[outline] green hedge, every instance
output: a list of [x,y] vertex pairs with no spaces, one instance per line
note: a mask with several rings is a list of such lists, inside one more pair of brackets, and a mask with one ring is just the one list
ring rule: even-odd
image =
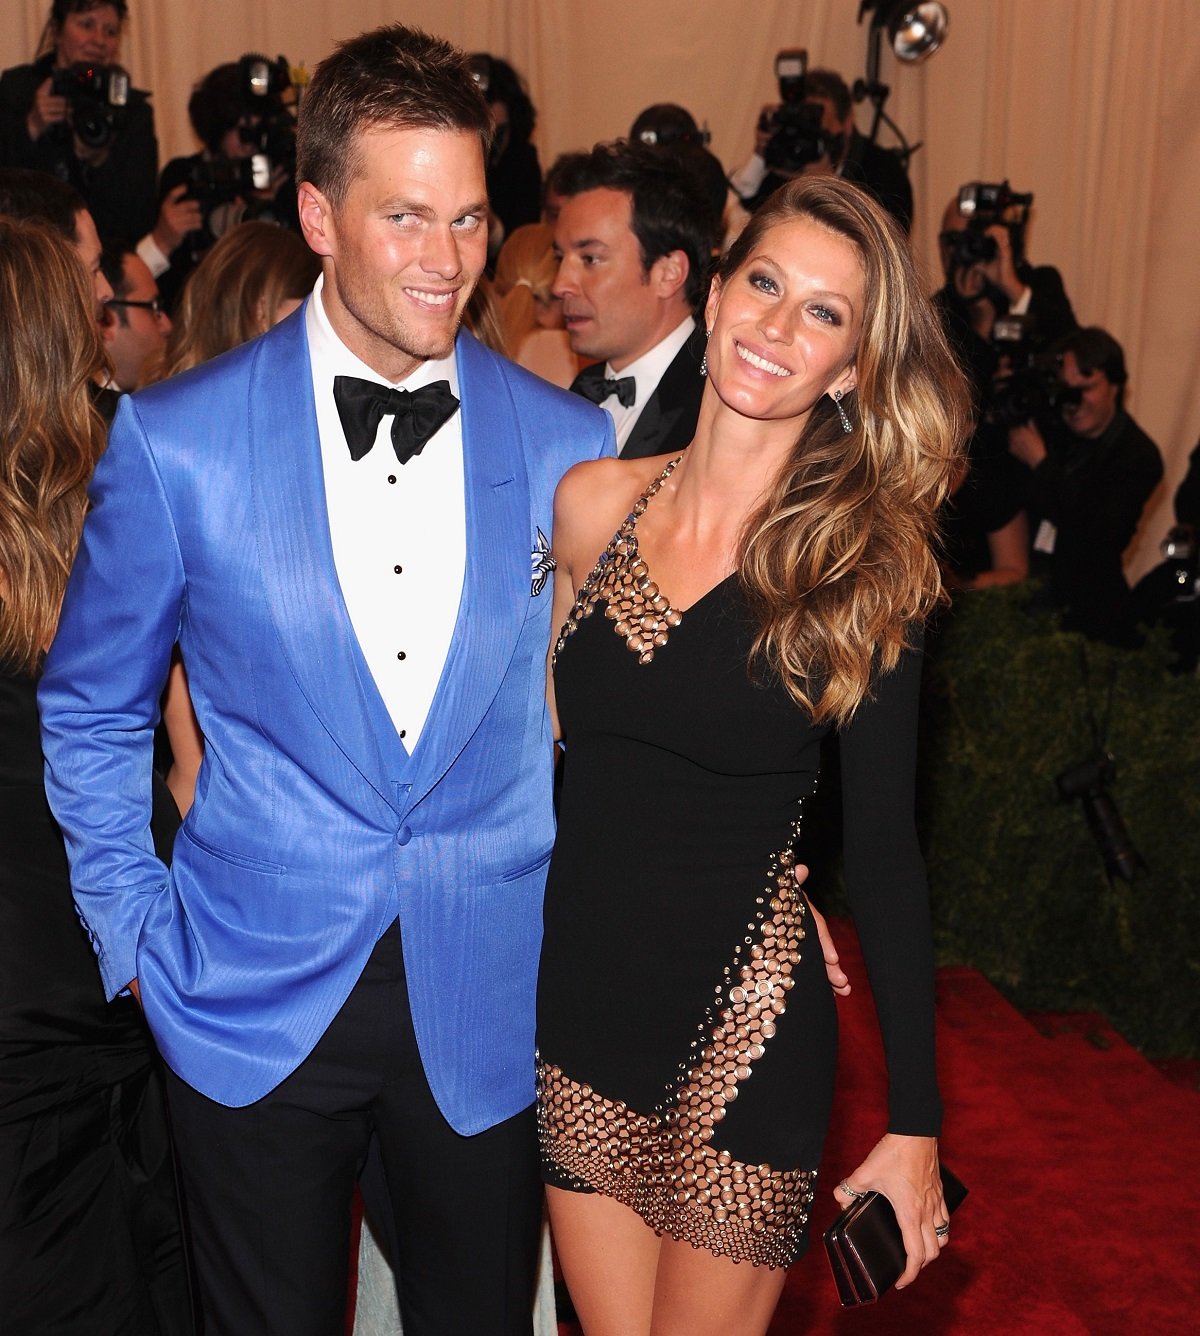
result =
[[[1152,1056],[1200,1056],[1200,680],[1170,673],[1168,649],[1159,639],[1136,651],[1110,649],[1059,630],[1050,615],[1033,607],[1029,588],[1016,587],[963,594],[942,620],[927,656],[921,760],[920,814],[931,887],[939,960],[979,968],[1024,1009],[1101,1010],[1130,1040]],[[1109,880],[1079,803],[1060,799],[1054,777],[1093,752],[1089,707],[1099,721],[1108,716],[1107,746],[1116,759],[1117,777],[1109,789],[1148,871],[1132,883]]]

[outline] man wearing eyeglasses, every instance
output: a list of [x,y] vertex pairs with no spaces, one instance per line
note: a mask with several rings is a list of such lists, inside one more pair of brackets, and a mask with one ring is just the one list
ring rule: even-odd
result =
[[123,392],[131,392],[144,384],[155,362],[161,354],[172,325],[162,306],[155,280],[149,268],[133,250],[121,247],[105,249],[101,259],[101,266],[115,294],[103,307],[102,334],[113,369],[111,387]]

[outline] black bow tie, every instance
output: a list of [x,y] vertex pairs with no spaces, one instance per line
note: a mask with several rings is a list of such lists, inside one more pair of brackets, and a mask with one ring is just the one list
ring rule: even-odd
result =
[[352,459],[358,461],[372,449],[383,416],[394,415],[391,431],[393,448],[400,463],[404,464],[421,452],[425,444],[458,409],[459,403],[446,380],[438,381],[411,392],[355,377],[337,375],[334,379],[334,398]]
[[609,396],[615,394],[620,404],[625,407],[633,406],[636,398],[636,381],[633,376],[618,378],[605,378],[598,380],[583,380],[578,386],[578,391],[592,402],[598,405]]

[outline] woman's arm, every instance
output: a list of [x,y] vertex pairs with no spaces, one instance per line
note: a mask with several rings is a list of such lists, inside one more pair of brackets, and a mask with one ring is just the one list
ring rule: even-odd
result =
[[[846,881],[881,1025],[889,1077],[888,1131],[862,1163],[843,1179],[856,1191],[881,1190],[894,1206],[903,1234],[909,1262],[900,1284],[909,1285],[921,1267],[937,1256],[940,1244],[933,1228],[946,1220],[936,1159],[942,1112],[934,1056],[933,947],[925,871],[914,825],[914,799],[921,651],[907,650],[894,671],[877,680],[875,698],[865,701],[841,736]],[[842,1206],[852,1199],[839,1190],[836,1197]]]

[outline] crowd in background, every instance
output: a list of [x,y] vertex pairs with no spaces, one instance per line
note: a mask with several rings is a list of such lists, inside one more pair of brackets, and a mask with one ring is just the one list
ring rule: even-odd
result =
[[[1032,263],[1026,251],[1031,197],[1009,192],[1007,182],[948,203],[939,239],[946,283],[936,297],[955,345],[975,384],[979,422],[967,470],[945,518],[947,577],[958,588],[980,587],[1040,576],[1070,626],[1119,643],[1132,643],[1137,623],[1163,614],[1176,597],[1159,572],[1135,594],[1126,587],[1120,561],[1163,474],[1160,453],[1125,411],[1125,358],[1117,337],[1097,330],[1078,341],[1079,322],[1056,268]],[[200,148],[159,168],[150,97],[129,87],[118,62],[127,1],[54,0],[37,58],[0,76],[0,165],[44,171],[80,191],[101,238],[114,294],[101,313],[116,389],[129,390],[202,359],[196,351],[181,361],[178,347],[217,349],[230,342],[229,308],[241,302],[241,338],[264,329],[264,309],[245,310],[246,295],[230,296],[230,270],[203,280],[225,292],[225,325],[217,336],[195,329],[195,311],[212,305],[184,299],[185,281],[222,237],[249,221],[295,231],[294,120],[303,89],[285,63],[246,54],[210,70],[191,91],[187,111]],[[779,101],[762,109],[742,163],[721,165],[707,147],[708,136],[685,107],[656,103],[632,123],[627,139],[690,169],[700,188],[714,258],[729,245],[757,203],[797,173],[834,172],[871,190],[907,232],[914,201],[903,151],[883,147],[858,131],[850,88],[835,71],[817,68],[780,76]],[[489,278],[470,313],[473,331],[543,377],[568,388],[593,358],[565,328],[554,237],[556,175],[569,170],[569,154],[543,172],[535,143],[536,109],[525,81],[505,59],[477,52],[471,67],[493,113],[495,129],[487,176],[492,211]],[[285,268],[291,247],[271,248],[259,228],[263,254]],[[287,313],[291,304],[266,303],[272,314]]]
[[[78,532],[86,480],[120,393],[181,373],[262,333],[300,307],[321,268],[297,233],[294,120],[303,95],[285,64],[242,55],[206,73],[187,103],[199,148],[160,167],[149,95],[129,86],[118,61],[127,0],[53,0],[43,43],[32,62],[0,75],[0,281],[13,284],[4,333],[7,434],[0,498],[37,533],[24,547],[0,529],[0,600],[39,607],[18,644],[5,623],[0,648],[10,683],[35,671]],[[567,154],[542,170],[535,143],[536,109],[523,77],[500,57],[480,52],[471,63],[495,121],[487,181],[492,209],[489,274],[466,315],[474,334],[533,372],[612,411],[622,454],[656,454],[688,444],[695,421],[703,343],[700,315],[712,266],[758,204],[794,175],[834,172],[874,194],[906,232],[914,205],[904,157],[860,134],[849,89],[837,72],[813,68],[764,110],[740,164],[719,164],[691,113],[670,103],[646,108],[622,142]],[[1117,644],[1136,644],[1141,622],[1171,616],[1194,583],[1200,446],[1175,500],[1179,527],[1167,566],[1130,590],[1121,559],[1164,472],[1158,448],[1125,409],[1126,361],[1118,337],[1080,321],[1056,268],[1033,263],[1027,251],[1030,198],[987,183],[967,187],[947,205],[939,238],[945,279],[934,300],[974,390],[977,428],[943,527],[945,580],[962,591],[1036,577],[1068,627]],[[95,1329],[184,1330],[165,1315],[184,1308],[149,1040],[131,1006],[106,1016],[89,1010],[77,1065],[54,1076],[75,1123],[31,1130],[51,1109],[14,1092],[21,1053],[35,1051],[45,1023],[9,973],[4,1091],[5,1156],[29,1155],[14,1134],[72,1139],[93,1162],[102,1142],[107,1161],[91,1170],[108,1195],[87,1205],[98,1266],[128,1269],[130,1312],[107,1314]],[[163,772],[177,808],[186,813],[202,744],[183,691],[164,700]],[[42,920],[6,937],[7,964],[47,931]],[[31,466],[54,478],[52,504],[20,491]],[[598,276],[594,240],[612,235],[610,283]],[[137,1246],[113,1235],[113,1213],[131,1215]],[[86,948],[72,917],[55,930]],[[164,848],[176,820],[163,793]],[[46,1173],[69,1174],[63,1157]]]

